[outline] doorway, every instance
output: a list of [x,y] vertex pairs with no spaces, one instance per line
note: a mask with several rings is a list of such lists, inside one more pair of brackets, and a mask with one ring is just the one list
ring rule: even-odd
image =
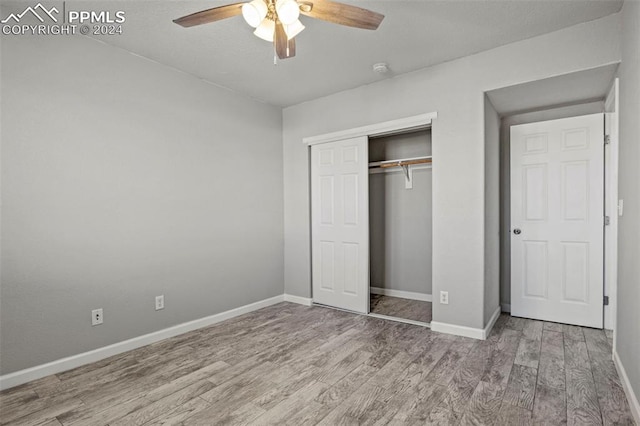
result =
[[426,324],[431,323],[432,313],[432,167],[431,133],[429,129],[402,134],[369,138],[369,192],[370,276],[370,313],[399,320],[415,321]]

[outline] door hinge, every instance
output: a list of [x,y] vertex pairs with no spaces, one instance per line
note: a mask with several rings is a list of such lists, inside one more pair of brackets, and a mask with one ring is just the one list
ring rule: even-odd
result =
[[610,217],[608,216],[604,216],[604,225],[606,226],[610,225]]
[[609,304],[609,296],[604,296],[603,300],[603,304],[604,306],[608,306]]
[[611,140],[610,135],[605,135],[604,142],[605,145],[611,144],[610,143]]

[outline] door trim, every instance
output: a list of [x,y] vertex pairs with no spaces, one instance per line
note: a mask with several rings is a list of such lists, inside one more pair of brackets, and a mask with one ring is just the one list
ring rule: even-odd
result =
[[619,79],[615,78],[605,101],[605,133],[610,136],[610,142],[605,147],[605,213],[610,219],[610,224],[605,227],[604,246],[604,294],[609,297],[609,305],[604,307],[604,328],[614,330],[614,348],[616,341],[617,288],[617,272],[618,212],[618,174],[619,140],[618,120],[619,114]]
[[433,119],[437,118],[437,112],[432,112],[414,116],[358,127],[320,135],[303,138],[303,143],[309,146],[362,136],[372,137],[409,132],[430,128]]

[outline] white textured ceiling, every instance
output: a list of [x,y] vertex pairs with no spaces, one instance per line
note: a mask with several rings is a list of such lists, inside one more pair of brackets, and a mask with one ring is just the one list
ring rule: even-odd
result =
[[[85,2],[67,1],[67,5],[90,4],[92,9],[125,10],[126,18],[123,35],[99,37],[105,42],[181,70],[208,81],[274,105],[288,106],[418,69],[619,12],[623,0],[529,0],[487,1],[483,0],[449,1],[415,0],[411,1],[347,0],[343,2],[378,11],[386,16],[378,31],[361,30],[337,25],[301,16],[306,29],[297,38],[297,57],[273,64],[273,50],[270,44],[255,37],[241,16],[192,28],[184,28],[172,23],[173,19],[201,10],[230,3],[223,1],[137,1],[95,1]],[[387,61],[391,71],[385,77],[372,72],[372,64]]]

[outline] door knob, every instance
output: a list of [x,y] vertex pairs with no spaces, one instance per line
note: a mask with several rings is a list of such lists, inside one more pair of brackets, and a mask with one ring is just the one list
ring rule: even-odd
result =
[[513,230],[514,234],[517,235],[521,234],[521,229],[517,228]]

